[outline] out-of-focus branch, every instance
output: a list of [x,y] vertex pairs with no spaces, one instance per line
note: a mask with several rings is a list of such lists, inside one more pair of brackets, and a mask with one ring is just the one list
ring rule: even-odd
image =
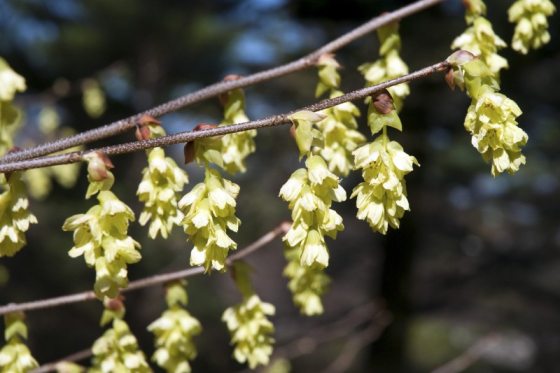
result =
[[65,164],[82,161],[84,155],[94,151],[103,153],[107,155],[113,155],[134,152],[147,149],[192,141],[197,139],[216,136],[291,123],[289,116],[294,113],[301,110],[318,111],[350,101],[355,101],[393,86],[426,77],[438,72],[447,70],[451,64],[446,61],[442,61],[395,79],[390,80],[373,86],[361,89],[330,99],[325,99],[314,104],[293,111],[289,113],[271,116],[263,119],[237,124],[196,131],[189,131],[152,139],[121,144],[92,150],[68,153],[52,156],[0,164],[0,172],[9,172]]
[[56,371],[61,363],[66,362],[77,362],[88,358],[92,356],[92,352],[91,347],[78,352],[74,353],[54,362],[42,365],[38,368],[31,371],[30,373],[44,373]]
[[420,0],[392,12],[385,13],[356,28],[323,46],[315,51],[295,61],[232,81],[223,81],[206,87],[127,118],[75,135],[5,155],[0,159],[0,163],[19,161],[38,157],[95,141],[122,133],[130,129],[134,128],[140,118],[145,115],[156,117],[178,110],[192,104],[217,96],[233,89],[245,87],[302,70],[314,66],[321,55],[334,52],[344,46],[383,26],[411,15],[442,2],[444,0]]
[[496,334],[490,334],[481,338],[459,356],[432,371],[432,373],[457,373],[462,372],[474,364],[490,349],[496,344],[497,338]]
[[[291,360],[311,353],[322,345],[335,341],[339,339],[349,337],[350,341],[356,340],[353,344],[357,347],[361,342],[362,346],[375,340],[391,322],[392,318],[390,314],[381,301],[371,301],[367,303],[353,308],[343,317],[332,323],[322,325],[305,333],[305,336],[292,340],[283,345],[276,347],[272,359],[286,359]],[[364,329],[356,331],[361,325],[365,325]],[[346,353],[345,359],[350,357],[349,353]]]
[[[0,315],[16,312],[23,312],[61,306],[74,303],[97,299],[93,291],[86,291],[79,293],[41,300],[16,304],[14,303],[6,305],[0,307]],[[121,292],[127,292],[143,288],[198,275],[204,273],[204,267],[194,267],[183,270],[169,273],[156,275],[142,279],[130,282],[127,288],[123,289]],[[289,228],[290,224],[285,222],[276,227],[248,246],[228,258],[227,262],[230,266],[234,261],[242,259],[262,248],[279,236],[286,233]]]

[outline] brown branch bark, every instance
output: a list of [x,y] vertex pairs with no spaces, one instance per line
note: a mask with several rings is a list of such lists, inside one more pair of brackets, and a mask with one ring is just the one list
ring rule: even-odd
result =
[[299,59],[280,66],[256,73],[237,80],[219,82],[160,105],[143,112],[76,135],[64,138],[22,150],[18,152],[7,154],[0,160],[1,164],[35,158],[95,141],[122,133],[133,128],[143,115],[150,115],[154,117],[158,117],[168,113],[176,111],[187,106],[219,95],[233,89],[245,87],[286,75],[314,66],[318,58],[325,53],[331,53],[375,30],[383,26],[411,15],[442,2],[444,0],[420,0],[411,4],[389,13],[385,13],[356,28],[303,57]]
[[316,103],[293,111],[288,113],[271,116],[263,119],[232,125],[218,127],[210,129],[197,131],[188,131],[148,140],[138,141],[84,151],[74,152],[8,163],[0,164],[0,172],[9,172],[78,162],[83,160],[85,154],[96,151],[109,155],[114,155],[139,151],[147,149],[192,141],[197,139],[256,129],[281,125],[291,123],[289,115],[302,110],[319,111],[345,102],[358,100],[392,86],[423,78],[438,72],[447,70],[451,65],[446,61],[442,61],[395,79],[390,80],[373,86],[353,91],[335,98],[322,100]]
[[[5,305],[0,307],[0,315],[21,311],[22,312],[57,307],[69,304],[97,299],[93,291],[87,291],[83,292],[41,300],[16,304],[14,303]],[[194,267],[183,270],[169,273],[156,275],[142,279],[130,282],[127,288],[122,290],[123,293],[143,288],[202,274],[204,273],[204,267]],[[227,260],[227,264],[231,265],[234,261],[242,259],[265,246],[281,234],[285,234],[289,230],[290,223],[284,222],[255,241],[248,246],[232,255]]]

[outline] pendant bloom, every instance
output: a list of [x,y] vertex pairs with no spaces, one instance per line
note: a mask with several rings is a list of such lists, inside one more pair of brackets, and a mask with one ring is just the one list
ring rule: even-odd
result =
[[191,315],[184,307],[187,303],[187,294],[184,285],[179,282],[170,284],[166,288],[166,298],[168,309],[156,320],[148,326],[148,330],[155,335],[155,340],[156,350],[153,355],[152,360],[168,372],[177,373],[187,373],[192,371],[189,362],[196,357],[197,352],[193,337],[201,333],[202,329],[199,321]]
[[290,247],[287,243],[284,252],[288,263],[282,274],[289,279],[288,287],[292,294],[293,301],[303,315],[310,316],[319,315],[324,312],[322,301],[322,297],[327,290],[328,284],[331,282],[329,278],[320,267],[315,266],[309,267],[300,263],[300,256],[301,250],[297,247]]
[[5,326],[5,332],[4,332],[6,343],[0,350],[0,372],[13,373],[25,373],[39,367],[38,362],[34,359],[24,341],[27,337],[27,326],[25,325],[23,313],[12,313],[4,316]]
[[239,190],[239,186],[231,181],[222,178],[219,172],[209,167],[206,169],[204,182],[198,184],[180,200],[178,205],[184,214],[183,227],[194,247],[191,253],[190,261],[191,265],[203,265],[207,272],[211,269],[224,270],[226,257],[229,251],[237,248],[237,244],[228,236],[227,231],[230,230],[236,232],[240,223],[239,219],[235,216],[236,200]]
[[7,181],[5,174],[0,176],[0,184],[5,190],[0,196],[0,257],[7,256],[14,256],[26,243],[25,233],[29,228],[30,224],[36,224],[38,219],[28,210],[29,206],[29,201],[26,195],[25,186],[21,179],[22,176],[20,172],[14,172],[9,175]]
[[354,153],[356,167],[361,168],[364,181],[354,188],[351,198],[357,197],[358,218],[367,221],[373,230],[386,235],[389,226],[398,228],[404,212],[410,210],[406,192],[406,184],[404,177],[413,170],[413,165],[419,165],[415,157],[408,155],[398,143],[394,141],[387,142],[384,137],[380,136],[373,142],[357,149]]
[[185,171],[180,168],[172,158],[166,157],[163,148],[156,147],[148,151],[148,166],[142,171],[143,177],[141,183],[139,184],[137,194],[141,202],[144,202],[144,208],[140,216],[139,221],[140,225],[145,225],[150,221],[149,232],[149,237],[154,238],[159,234],[164,238],[168,237],[174,225],[179,225],[183,218],[183,215],[177,207],[177,193],[181,192],[185,184],[188,183],[188,177]]
[[486,87],[478,99],[473,101],[468,110],[465,120],[465,127],[472,136],[472,144],[482,155],[484,159],[492,164],[491,172],[494,176],[505,171],[512,174],[518,171],[520,166],[526,162],[525,156],[521,152],[528,139],[527,135],[518,125],[516,119],[522,112],[518,105],[513,101],[505,96]]
[[509,21],[516,24],[512,44],[513,49],[523,54],[527,54],[530,49],[537,49],[550,42],[550,34],[548,30],[548,18],[557,10],[551,0],[518,0],[512,4],[508,11]]
[[271,335],[274,331],[274,325],[268,320],[268,316],[274,315],[275,309],[273,305],[262,301],[255,293],[249,297],[245,297],[239,305],[226,309],[221,318],[226,324],[231,336],[231,342],[235,346],[233,356],[240,363],[247,363],[252,370],[259,365],[267,365],[273,350],[272,344],[275,342]]

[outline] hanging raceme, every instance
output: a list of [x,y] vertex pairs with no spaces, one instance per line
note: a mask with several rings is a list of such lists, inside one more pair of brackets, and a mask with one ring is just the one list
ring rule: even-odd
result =
[[[222,177],[219,171],[212,168],[211,163],[230,173],[246,172],[245,161],[247,156],[254,152],[255,146],[253,139],[256,135],[256,131],[246,131],[217,137],[213,137],[196,140],[185,145],[185,164],[193,160],[205,167],[205,177],[204,182],[198,184],[179,201],[179,207],[185,215],[182,223],[185,231],[194,247],[191,252],[190,265],[203,265],[208,272],[211,268],[218,270],[225,270],[225,262],[228,252],[237,248],[237,244],[227,235],[227,229],[237,233],[240,221],[236,216],[236,199],[239,192],[238,185]],[[245,102],[243,91],[238,88],[219,97],[224,106],[224,119],[221,126],[248,121],[244,109]],[[194,130],[208,129],[216,126],[207,124],[199,124]],[[227,76],[225,80],[239,79],[237,76]]]
[[0,195],[0,257],[7,256],[14,256],[26,243],[25,233],[29,228],[29,224],[37,224],[37,219],[29,210],[29,201],[26,195],[25,185],[22,181],[22,172],[15,172],[7,174],[0,174],[0,186],[5,189]]
[[477,56],[488,66],[490,70],[495,76],[498,81],[500,70],[508,67],[508,61],[497,53],[499,49],[505,48],[507,45],[499,36],[495,34],[490,21],[484,17],[486,14],[486,4],[481,0],[464,0],[464,4],[466,8],[466,22],[469,26],[464,33],[457,37],[453,42],[451,47],[452,49],[465,50]]
[[5,373],[25,373],[39,366],[37,362],[33,357],[24,342],[28,334],[27,327],[24,321],[24,313],[11,313],[4,316],[5,330],[4,334],[6,343],[0,350],[0,372]]
[[[353,167],[352,151],[365,142],[365,138],[357,129],[358,127],[357,118],[360,114],[359,109],[352,102],[347,102],[322,111],[320,112],[326,117],[315,124],[323,136],[323,143],[318,151],[321,156],[327,163],[330,171],[339,176],[347,176]],[[337,70],[340,66],[332,55],[322,55],[317,63],[319,80],[316,90],[316,97],[320,97],[323,93],[329,93],[330,98],[341,96],[344,93],[339,90],[340,80],[340,76]]]
[[[377,35],[380,42],[380,50],[379,48],[380,59],[372,63],[366,63],[359,66],[358,70],[363,74],[366,81],[366,86],[372,86],[401,76],[409,73],[408,67],[399,54],[401,47],[401,39],[398,30],[400,25],[396,22],[377,29]],[[393,98],[397,111],[401,110],[404,100],[410,93],[410,89],[408,83],[404,83],[388,88]]]
[[[257,130],[249,130],[225,135],[221,137],[222,145],[222,168],[230,174],[234,174],[246,171],[245,159],[251,154],[255,152],[255,144],[254,139],[257,134]],[[245,97],[242,89],[234,89],[224,94],[219,97],[224,109],[224,118],[220,126],[224,126],[241,123],[249,121],[249,119],[245,113]],[[224,78],[225,81],[229,81],[239,79],[238,75],[229,75]]]
[[301,265],[300,261],[301,251],[300,247],[291,247],[285,244],[285,256],[288,263],[283,272],[284,276],[289,277],[288,287],[292,294],[293,301],[303,315],[310,316],[323,314],[324,310],[322,302],[322,297],[330,283],[330,279],[320,267]]
[[[198,184],[179,201],[178,205],[184,214],[182,224],[185,232],[194,246],[191,252],[190,265],[203,265],[208,272],[210,269],[225,270],[225,261],[229,251],[237,249],[237,244],[227,235],[227,229],[237,233],[240,221],[235,215],[236,207],[236,199],[239,192],[239,186],[221,176],[220,172],[212,168],[210,164],[213,163],[223,168],[222,148],[223,144],[219,136],[196,140],[185,145],[185,162],[195,160],[205,168],[205,177],[203,182]],[[199,125],[195,130],[205,129],[214,125]]]
[[11,68],[4,59],[0,57],[0,156],[2,156],[13,147],[13,136],[19,125],[21,117],[21,112],[12,102],[17,92],[22,92],[26,90],[25,79]]
[[96,275],[94,290],[99,299],[106,297],[113,298],[117,296],[120,290],[128,285],[127,265],[135,263],[142,259],[139,251],[140,245],[127,234],[130,221],[134,221],[134,214],[132,210],[110,191],[114,180],[113,174],[107,169],[113,166],[105,155],[98,153],[89,153],[84,157],[88,162],[88,178],[90,182],[86,196],[88,198],[97,193],[98,204],[89,209],[87,213],[72,216],[64,221],[63,231],[73,231],[74,247],[69,251],[69,255],[74,258],[83,255],[86,264],[90,267],[95,267]]
[[382,132],[374,141],[361,147],[354,151],[356,169],[362,169],[362,176],[364,181],[354,188],[351,198],[357,197],[356,201],[358,210],[357,217],[362,220],[366,220],[374,231],[385,234],[390,226],[395,229],[399,227],[404,212],[410,210],[407,197],[406,184],[404,177],[413,170],[413,164],[420,166],[416,158],[407,154],[398,142],[389,140],[387,127],[392,127],[402,132],[402,124],[394,107],[391,95],[388,91],[384,90],[373,97],[368,109],[368,124],[373,135]]
[[125,309],[121,299],[116,298],[104,300],[105,308],[101,321],[101,327],[111,323],[111,328],[107,329],[103,335],[95,341],[92,347],[92,366],[87,372],[94,373],[128,372],[141,373],[150,372],[152,371],[147,362],[144,353],[140,350],[135,336],[131,333],[127,323],[123,320]]
[[472,136],[472,144],[481,154],[484,160],[492,164],[491,170],[493,177],[505,171],[511,174],[517,172],[520,166],[526,162],[525,156],[521,152],[528,140],[528,136],[518,125],[516,118],[523,113],[515,102],[499,92],[499,85],[493,74],[482,61],[466,54],[469,52],[459,51],[450,56],[448,60],[453,65],[452,76],[448,81],[464,89],[472,100],[467,112],[464,125],[467,130]]
[[[21,172],[14,172],[0,175],[0,211],[0,257],[7,256],[12,256],[20,250],[26,243],[25,232],[29,229],[29,225],[37,223],[36,217],[28,211],[29,203]],[[24,78],[18,74],[8,65],[4,59],[0,58],[0,157],[13,148],[13,137],[19,126],[21,115],[20,111],[12,102],[16,93],[24,91],[26,87]]]
[[[283,273],[289,278],[289,286],[295,303],[303,314],[310,315],[322,313],[322,306],[320,296],[325,292],[328,278],[322,271],[329,264],[329,255],[325,239],[325,235],[335,239],[338,232],[344,229],[342,218],[331,206],[333,201],[340,202],[346,200],[346,193],[340,184],[340,178],[328,169],[328,165],[322,157],[312,152],[321,152],[323,140],[320,132],[313,126],[325,118],[322,114],[304,111],[293,114],[290,118],[294,124],[294,136],[300,152],[300,157],[306,156],[305,167],[295,171],[281,188],[279,195],[282,199],[289,203],[293,223],[283,239],[285,246],[285,256],[288,263]],[[304,286],[314,286],[308,289]]]
[[[188,176],[184,170],[178,166],[172,158],[166,156],[163,148],[157,147],[147,150],[148,166],[142,170],[142,180],[138,187],[137,194],[140,201],[144,203],[144,207],[138,221],[143,226],[150,222],[148,234],[153,240],[160,234],[164,239],[168,237],[172,230],[174,225],[180,225],[184,216],[177,206],[178,193],[182,192],[184,186],[188,181]],[[137,139],[142,140],[164,136],[165,132],[159,121],[149,116],[143,116],[139,121],[139,126],[137,132]]]
[[255,292],[251,283],[249,272],[249,267],[243,261],[236,261],[233,268],[232,273],[235,284],[242,294],[243,298],[240,304],[227,308],[222,315],[222,319],[226,324],[231,336],[231,343],[234,347],[233,355],[236,361],[243,363],[247,362],[250,368],[253,369],[259,365],[267,365],[273,350],[274,340],[271,335],[274,331],[274,325],[268,320],[268,316],[273,316],[275,312],[275,307],[271,304],[262,301]]
[[530,49],[538,49],[550,41],[550,34],[548,31],[548,22],[547,17],[549,17],[557,10],[551,0],[517,0],[511,6],[508,11],[509,21],[516,24],[512,42],[512,48],[517,51],[523,54],[527,54]]
[[155,344],[156,350],[152,356],[152,360],[157,363],[160,367],[171,373],[186,373],[191,372],[189,361],[194,359],[197,354],[197,350],[193,340],[193,337],[201,333],[202,329],[199,321],[195,318],[184,308],[187,304],[188,300],[186,289],[186,281],[181,281],[167,284],[166,289],[166,301],[168,309],[156,320],[148,326],[148,330],[155,335]]

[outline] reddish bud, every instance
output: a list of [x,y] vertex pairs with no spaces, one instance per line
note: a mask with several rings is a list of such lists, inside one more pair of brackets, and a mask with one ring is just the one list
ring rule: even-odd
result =
[[184,164],[187,164],[193,161],[195,156],[195,151],[194,142],[187,142],[184,146]]
[[217,127],[217,125],[211,124],[200,123],[193,128],[193,132],[196,131],[207,130],[212,129]]
[[108,169],[114,168],[114,166],[108,157],[104,153],[100,152],[92,152],[83,156],[84,159],[88,161],[88,168],[87,166],[88,173],[92,180],[96,181],[100,181],[105,180],[108,176]]
[[[234,81],[239,79],[243,76],[235,74],[227,74],[223,79],[224,82]],[[226,105],[229,93],[230,92],[226,92],[219,95],[218,96],[219,101],[222,106],[224,106]]]
[[295,139],[296,135],[296,129],[295,125],[292,124],[290,127],[290,133],[291,137]]
[[121,294],[116,297],[111,299],[106,299],[104,302],[104,307],[112,311],[119,311],[123,309],[124,307],[124,298]]
[[141,126],[152,125],[161,125],[161,122],[152,116],[150,115],[145,114],[141,116],[142,117],[138,120],[138,124]]
[[449,68],[446,73],[445,76],[445,80],[451,90],[454,90],[455,88],[455,83],[454,72],[452,68]]
[[372,100],[372,104],[377,112],[381,114],[387,114],[394,110],[393,100],[391,95],[387,89],[382,90],[382,91],[375,93],[371,95]]
[[137,125],[136,128],[135,135],[136,139],[140,141],[150,139],[151,137],[151,131],[149,127],[150,126],[142,125]]
[[[187,164],[193,161],[195,156],[195,146],[194,141],[187,142],[184,147],[184,163]],[[217,125],[211,124],[200,123],[193,128],[193,132],[200,131],[202,131],[212,129],[217,127]]]

